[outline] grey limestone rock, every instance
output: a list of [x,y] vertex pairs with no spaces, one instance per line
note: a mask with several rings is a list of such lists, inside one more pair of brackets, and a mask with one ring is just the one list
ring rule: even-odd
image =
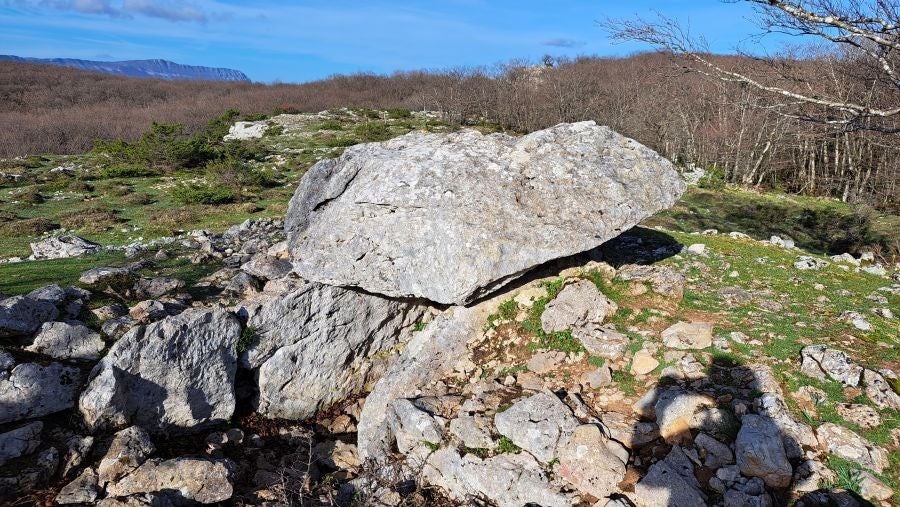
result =
[[446,304],[465,304],[489,293],[544,262],[590,250],[677,201],[687,187],[670,162],[639,143],[589,121],[559,125],[518,138],[500,134],[484,135],[471,129],[447,134],[412,133],[381,143],[362,144],[347,149],[340,158],[320,161],[305,175],[290,204],[285,225],[294,269],[304,278],[332,285],[359,287],[369,292],[402,297],[420,297]]

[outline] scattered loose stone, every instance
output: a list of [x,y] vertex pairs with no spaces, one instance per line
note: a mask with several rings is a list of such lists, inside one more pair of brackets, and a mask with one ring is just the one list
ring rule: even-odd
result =
[[54,362],[46,366],[34,363],[17,364],[10,372],[8,378],[0,374],[0,409],[0,423],[10,422],[49,415],[73,407],[75,402],[76,391],[80,383],[81,372],[77,369]]
[[544,391],[518,401],[506,410],[497,414],[494,419],[496,429],[501,434],[509,438],[513,443],[534,455],[539,461],[547,463],[554,459],[557,445],[563,439],[578,426],[578,422],[568,407],[552,393]]
[[702,432],[697,435],[694,441],[695,445],[705,453],[704,462],[704,466],[715,469],[735,463],[734,455],[729,446]]
[[144,463],[120,481],[107,486],[107,493],[111,496],[120,497],[144,493],[151,493],[165,491],[175,491],[181,498],[207,504],[228,500],[232,496],[233,488],[231,480],[233,464],[227,460],[208,460],[182,457],[168,460],[152,459]]
[[555,298],[547,304],[544,311],[541,315],[541,322],[543,330],[548,333],[564,331],[571,329],[574,337],[578,338],[582,334],[590,334],[591,329],[600,325],[606,317],[615,313],[618,308],[616,304],[604,296],[590,280],[583,279],[565,286]]
[[38,300],[25,296],[16,296],[0,300],[0,337],[24,336],[33,334],[43,323],[56,319],[60,313],[57,308],[52,302]]
[[700,486],[694,474],[693,464],[681,447],[676,444],[665,458],[651,466],[648,472],[635,486],[634,494],[638,504],[644,507],[696,506],[706,505],[706,495],[700,490]]
[[779,429],[772,420],[767,417],[749,414],[742,417],[742,424],[735,443],[736,460],[742,474],[751,477],[760,477],[768,487],[781,488],[789,485],[794,471],[787,459],[786,453],[781,439],[771,437],[779,434]]
[[91,468],[86,468],[77,478],[63,487],[60,491],[56,498],[56,502],[62,505],[88,503],[92,503],[96,500],[98,495],[97,476]]
[[888,456],[885,450],[864,439],[851,430],[832,423],[825,423],[816,428],[816,433],[820,447],[828,452],[880,473],[888,466]]
[[444,427],[443,420],[439,420],[426,412],[416,407],[409,399],[397,399],[391,405],[391,413],[388,423],[394,435],[399,451],[405,454],[417,447],[426,444],[437,445],[441,443],[443,439]]
[[679,322],[662,331],[661,336],[663,342],[667,347],[681,349],[703,349],[712,345],[712,333],[713,327],[711,323],[703,322]]
[[620,444],[605,437],[598,426],[592,425],[582,425],[575,428],[570,435],[561,440],[556,451],[559,461],[559,475],[571,483],[581,491],[597,498],[605,498],[615,491],[618,483],[624,478],[628,459],[628,451]]
[[102,246],[77,236],[67,235],[61,235],[59,236],[50,236],[36,242],[30,243],[32,254],[28,260],[67,258],[96,253],[102,249]]
[[690,438],[690,430],[700,427],[704,422],[702,416],[698,417],[704,408],[715,406],[715,400],[711,397],[677,388],[671,388],[660,393],[654,407],[655,418],[659,428],[660,435],[667,441],[678,441],[684,438]]
[[800,270],[820,270],[828,267],[831,263],[822,259],[815,258],[808,256],[798,256],[797,260],[794,264],[794,268]]
[[654,291],[659,294],[678,300],[682,299],[686,281],[684,276],[679,272],[672,268],[667,266],[641,265],[632,264],[622,267],[617,273],[617,277],[625,281],[637,281],[650,283]]
[[173,278],[160,276],[149,278],[139,278],[132,288],[135,298],[142,299],[157,299],[167,294],[181,289],[186,286],[184,281]]
[[89,426],[96,428],[121,428],[133,423],[139,424],[152,431],[182,431],[231,418],[235,406],[234,380],[237,364],[235,350],[242,326],[234,316],[220,309],[193,309],[152,324],[135,328],[120,339],[91,372],[89,383],[80,398],[79,409]]
[[578,501],[573,495],[562,492],[559,486],[552,483],[539,463],[528,453],[502,454],[483,460],[470,454],[461,457],[455,449],[443,448],[429,455],[423,470],[423,476],[428,483],[441,488],[453,498],[462,501],[468,501],[473,498],[488,498],[498,507],[521,507],[525,505],[539,505],[545,507],[569,507]]
[[148,433],[142,427],[132,426],[116,433],[106,453],[99,463],[97,470],[99,484],[104,485],[108,483],[117,481],[139,466],[155,452],[155,447]]
[[864,369],[859,366],[844,352],[821,345],[812,345],[802,348],[801,353],[801,373],[823,380],[830,378],[849,386],[858,386]]
[[636,352],[632,360],[631,368],[631,372],[636,375],[644,375],[653,371],[661,363],[646,349],[642,349]]
[[65,322],[48,322],[43,324],[34,338],[32,345],[28,346],[26,350],[46,355],[58,359],[97,360],[106,345],[99,333],[95,332],[78,321],[69,321]]
[[36,421],[0,434],[0,466],[5,465],[9,461],[16,458],[30,454],[36,451],[41,442],[40,436],[43,428],[43,422]]

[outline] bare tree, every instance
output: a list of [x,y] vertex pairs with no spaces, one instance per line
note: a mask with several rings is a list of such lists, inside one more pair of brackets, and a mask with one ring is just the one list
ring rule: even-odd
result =
[[703,39],[691,36],[688,30],[672,19],[660,14],[655,22],[638,18],[631,20],[607,20],[601,23],[615,39],[647,42],[683,58],[687,68],[700,73],[779,97],[779,103],[768,106],[787,116],[839,127],[844,130],[870,130],[889,133],[900,132],[900,8],[899,0],[726,0],[731,3],[742,1],[754,5],[764,34],[779,33],[811,38],[826,44],[825,54],[817,60],[832,64],[811,75],[791,57],[756,59],[766,64],[754,67],[755,73],[724,66],[711,56]]

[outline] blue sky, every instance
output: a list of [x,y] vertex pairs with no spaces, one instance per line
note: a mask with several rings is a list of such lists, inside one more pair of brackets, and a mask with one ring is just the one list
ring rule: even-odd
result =
[[237,1],[223,0],[0,0],[0,54],[45,58],[60,57],[106,60],[161,58],[187,64],[228,67],[244,71],[254,81],[304,82],[334,74],[363,71],[381,73],[403,70],[489,65],[515,58],[538,59],[542,56],[621,55],[649,48],[637,44],[619,45],[612,43],[595,21],[610,17],[652,16],[656,11],[689,24],[692,31],[703,34],[715,52],[731,52],[737,47],[758,52],[763,48],[748,38],[759,31],[752,21],[753,10],[741,3],[724,3],[718,0],[591,0],[430,0],[426,1],[370,0]]

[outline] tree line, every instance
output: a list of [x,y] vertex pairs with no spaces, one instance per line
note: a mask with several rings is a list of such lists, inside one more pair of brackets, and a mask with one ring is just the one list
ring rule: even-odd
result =
[[[731,82],[688,70],[688,57],[671,51],[659,51],[618,58],[585,57],[572,59],[546,58],[540,63],[513,61],[488,68],[459,68],[446,70],[402,72],[386,76],[366,74],[339,76],[303,84],[260,84],[146,80],[91,73],[66,68],[10,62],[0,63],[0,157],[47,153],[79,153],[90,149],[97,139],[137,140],[152,122],[184,124],[186,133],[197,133],[229,107],[248,113],[314,112],[338,107],[403,108],[441,112],[446,122],[525,133],[566,121],[595,120],[649,146],[680,165],[703,167],[714,181],[862,202],[893,210],[900,208],[900,177],[897,134],[807,119],[783,112],[783,101],[747,83]],[[756,70],[777,79],[795,79],[798,74],[846,96],[865,89],[866,75],[854,60],[814,54],[768,59],[703,54],[705,59],[722,69]]]

